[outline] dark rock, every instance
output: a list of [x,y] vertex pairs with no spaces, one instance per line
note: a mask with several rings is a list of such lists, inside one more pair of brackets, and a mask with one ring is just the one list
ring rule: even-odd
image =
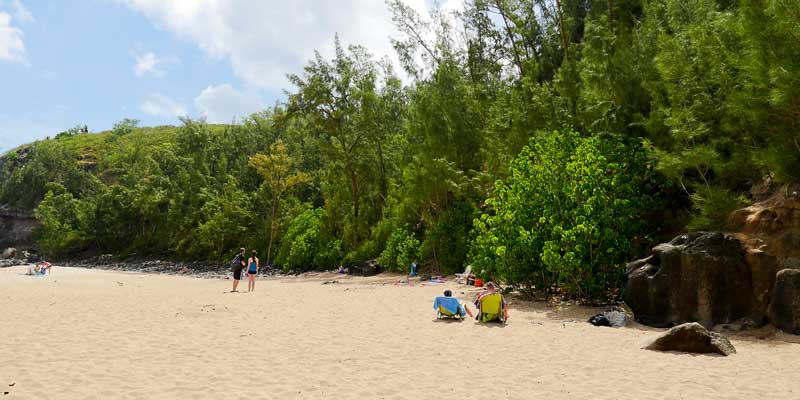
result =
[[0,254],[0,258],[4,259],[8,259],[15,258],[17,254],[17,249],[12,247],[8,248],[7,248]]
[[40,224],[35,218],[32,212],[11,209],[0,206],[0,248],[15,246],[20,247],[28,247],[34,245],[33,232]]
[[800,334],[800,270],[796,269],[784,269],[779,271],[776,277],[775,286],[772,293],[772,299],[768,311],[769,321],[778,328],[789,333],[796,334]]
[[658,245],[653,248],[651,257],[629,263],[626,269],[627,281],[624,294],[625,301],[632,309],[637,320],[648,325],[663,327],[694,321],[708,327],[745,318],[763,321],[763,311],[759,312],[752,288],[750,271],[745,261],[745,252],[739,240],[732,236],[716,232],[696,232],[679,236],[668,243]]
[[26,265],[28,264],[27,260],[21,259],[17,259],[11,258],[13,259],[0,259],[0,268],[4,268],[21,265]]
[[715,353],[725,356],[736,353],[735,349],[728,339],[716,333],[709,331],[697,323],[687,323],[674,327],[658,336],[653,342],[645,347],[645,349],[659,351],[672,351],[694,353]]
[[780,264],[777,257],[763,250],[759,249],[746,248],[745,260],[750,270],[751,276],[752,290],[756,303],[756,307],[763,313],[765,313],[770,301],[771,292],[774,286],[776,274],[780,268]]
[[353,275],[366,276],[372,276],[381,273],[382,269],[379,263],[375,260],[370,260],[363,263],[354,265],[350,269]]
[[800,270],[800,258],[795,258],[791,257],[786,259],[785,259],[781,269],[795,269]]

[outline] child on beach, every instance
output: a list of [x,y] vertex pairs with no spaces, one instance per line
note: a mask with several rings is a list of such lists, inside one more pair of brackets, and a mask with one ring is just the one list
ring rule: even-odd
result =
[[252,249],[252,256],[248,260],[248,268],[247,272],[248,284],[248,292],[254,291],[255,285],[255,280],[258,273],[259,267],[259,260],[257,256],[257,251]]

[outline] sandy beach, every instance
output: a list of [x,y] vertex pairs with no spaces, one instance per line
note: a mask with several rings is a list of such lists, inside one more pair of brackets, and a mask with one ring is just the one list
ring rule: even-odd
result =
[[392,284],[396,276],[360,278],[329,274],[297,278],[261,279],[254,293],[229,293],[231,281],[56,267],[52,275],[43,278],[24,275],[25,267],[0,268],[0,398],[6,399],[275,399],[292,398],[315,399],[473,399],[499,398],[522,399],[800,399],[800,344],[797,338],[774,331],[736,335],[730,339],[739,352],[728,357],[651,352],[639,348],[661,331],[637,325],[620,329],[593,327],[583,321],[596,310],[574,307],[559,311],[544,304],[512,301],[510,321],[506,326],[436,321],[431,299],[448,287],[465,302],[474,297],[475,289],[453,284],[401,286]]

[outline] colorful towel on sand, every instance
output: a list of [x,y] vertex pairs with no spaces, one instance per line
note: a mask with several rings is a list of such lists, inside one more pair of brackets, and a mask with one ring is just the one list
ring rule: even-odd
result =
[[465,316],[466,312],[463,307],[457,299],[453,297],[440,296],[435,298],[433,306],[434,309],[438,310],[440,305],[446,310],[450,312],[451,314]]

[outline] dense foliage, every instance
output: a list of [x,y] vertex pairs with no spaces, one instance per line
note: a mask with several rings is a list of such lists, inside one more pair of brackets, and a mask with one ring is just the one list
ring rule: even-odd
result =
[[510,176],[504,181],[497,181],[494,194],[486,203],[492,208],[476,222],[476,235],[472,252],[473,266],[512,283],[518,283],[528,288],[561,288],[582,298],[600,298],[606,296],[605,289],[618,287],[621,281],[624,263],[634,257],[635,241],[641,241],[652,228],[645,217],[655,208],[652,166],[640,144],[623,142],[620,138],[609,136],[582,137],[572,132],[556,132],[546,138],[532,141],[512,163]]
[[[0,204],[34,211],[42,223],[39,240],[45,254],[66,256],[84,252],[226,260],[237,247],[257,248],[269,263],[288,268],[327,268],[379,258],[389,267],[404,271],[412,259],[433,272],[452,273],[473,262],[490,275],[531,288],[558,288],[576,296],[601,296],[618,284],[620,264],[667,230],[724,228],[729,211],[751,201],[748,188],[766,177],[778,183],[800,180],[800,17],[795,0],[621,0],[468,0],[462,13],[437,10],[425,18],[399,0],[386,3],[401,34],[393,41],[403,69],[412,79],[405,85],[388,62],[375,60],[363,46],[342,46],[336,38],[333,59],[316,55],[294,76],[285,102],[226,127],[188,119],[179,127],[138,128],[135,120],[122,120],[111,132],[89,133],[84,125],[10,152],[0,159]],[[639,226],[631,215],[645,215],[656,199],[662,205],[655,226]]]

